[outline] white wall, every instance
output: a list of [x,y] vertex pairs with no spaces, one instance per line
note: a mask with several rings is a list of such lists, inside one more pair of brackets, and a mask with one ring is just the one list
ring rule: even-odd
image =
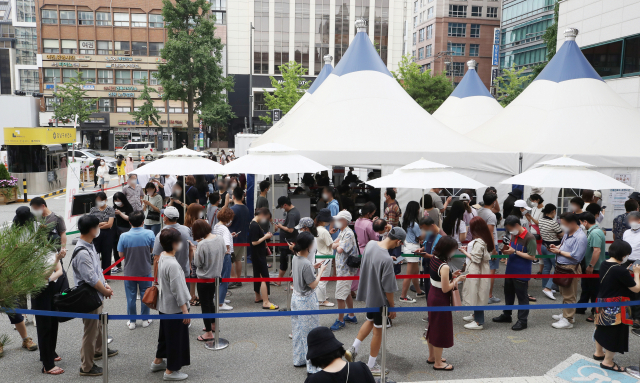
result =
[[38,111],[39,107],[38,103],[39,99],[28,96],[22,96],[4,95],[0,97],[0,121],[0,144],[4,144],[4,127],[39,127],[38,116]]

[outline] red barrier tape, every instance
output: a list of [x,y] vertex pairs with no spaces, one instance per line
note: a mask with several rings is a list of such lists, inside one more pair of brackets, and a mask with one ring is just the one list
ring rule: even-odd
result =
[[124,259],[124,257],[122,257],[119,259],[114,263],[107,268],[108,269],[103,270],[103,274],[107,273],[108,272],[113,268],[123,261]]

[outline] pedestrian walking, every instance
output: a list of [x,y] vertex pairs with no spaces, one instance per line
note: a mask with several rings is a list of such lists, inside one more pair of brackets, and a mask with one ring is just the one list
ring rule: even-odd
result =
[[126,163],[124,159],[120,157],[117,159],[116,166],[117,173],[118,179],[118,184],[122,186],[124,186],[126,182]]
[[[100,230],[93,242],[94,249],[101,257],[102,270],[107,270],[112,263],[112,251],[114,243],[114,233],[115,229],[112,229],[115,218],[115,211],[112,207],[107,205],[107,195],[103,192],[97,192],[95,200],[95,206],[90,209],[89,215],[95,216],[99,221],[99,226]],[[111,270],[108,270],[105,275],[111,275]]]
[[110,180],[109,179],[109,170],[104,160],[100,160],[99,165],[95,170],[96,174],[98,178],[98,185],[103,192],[108,185]]
[[129,153],[127,156],[126,161],[125,172],[127,176],[128,177],[130,173],[134,170],[134,165],[133,154]]

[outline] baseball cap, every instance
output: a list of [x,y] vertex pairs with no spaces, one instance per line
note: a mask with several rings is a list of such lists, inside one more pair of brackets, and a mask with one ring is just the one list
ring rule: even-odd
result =
[[352,218],[352,216],[348,211],[344,210],[342,211],[341,211],[336,215],[333,218],[334,220],[339,219],[344,219],[348,221],[349,222],[351,222]]
[[314,221],[309,217],[304,217],[300,219],[299,224],[294,227],[296,228],[294,229],[299,230],[303,228],[309,228],[314,226]]
[[179,218],[179,213],[176,207],[172,206],[169,206],[164,209],[164,215],[168,218],[173,220],[174,219]]
[[522,208],[524,208],[527,210],[531,210],[531,209],[524,200],[517,200],[516,202],[515,200],[514,207]]
[[278,198],[278,202],[276,207],[277,209],[282,208],[283,205],[286,204],[291,205],[291,202],[288,196],[282,196]]
[[392,239],[397,240],[405,241],[407,235],[405,230],[400,227],[394,227],[388,232],[388,237]]
[[599,191],[594,191],[594,197],[598,198],[602,198],[602,193]]
[[470,196],[466,193],[462,193],[461,195],[460,193],[459,200],[464,201],[470,201]]

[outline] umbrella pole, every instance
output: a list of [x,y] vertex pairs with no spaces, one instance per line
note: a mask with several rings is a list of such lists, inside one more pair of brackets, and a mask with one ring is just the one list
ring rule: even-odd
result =
[[561,214],[564,213],[564,196],[565,198],[564,190],[566,189],[562,188],[561,193]]
[[186,210],[187,206],[186,201],[186,175],[184,175],[183,178],[183,200],[185,205],[184,209],[183,207],[184,212],[183,216],[187,217],[186,216]]
[[[274,176],[272,173],[271,178],[272,203],[271,207],[273,211],[272,218],[272,219],[274,223],[274,234],[275,232],[275,212],[276,208],[275,201],[275,191]],[[275,271],[276,268],[276,255],[275,246],[272,247],[273,265]],[[274,237],[272,237],[271,240],[272,244],[274,241]]]
[[424,197],[425,195],[425,189],[422,189],[422,195],[421,199],[422,203],[422,213],[424,217],[425,205]]

